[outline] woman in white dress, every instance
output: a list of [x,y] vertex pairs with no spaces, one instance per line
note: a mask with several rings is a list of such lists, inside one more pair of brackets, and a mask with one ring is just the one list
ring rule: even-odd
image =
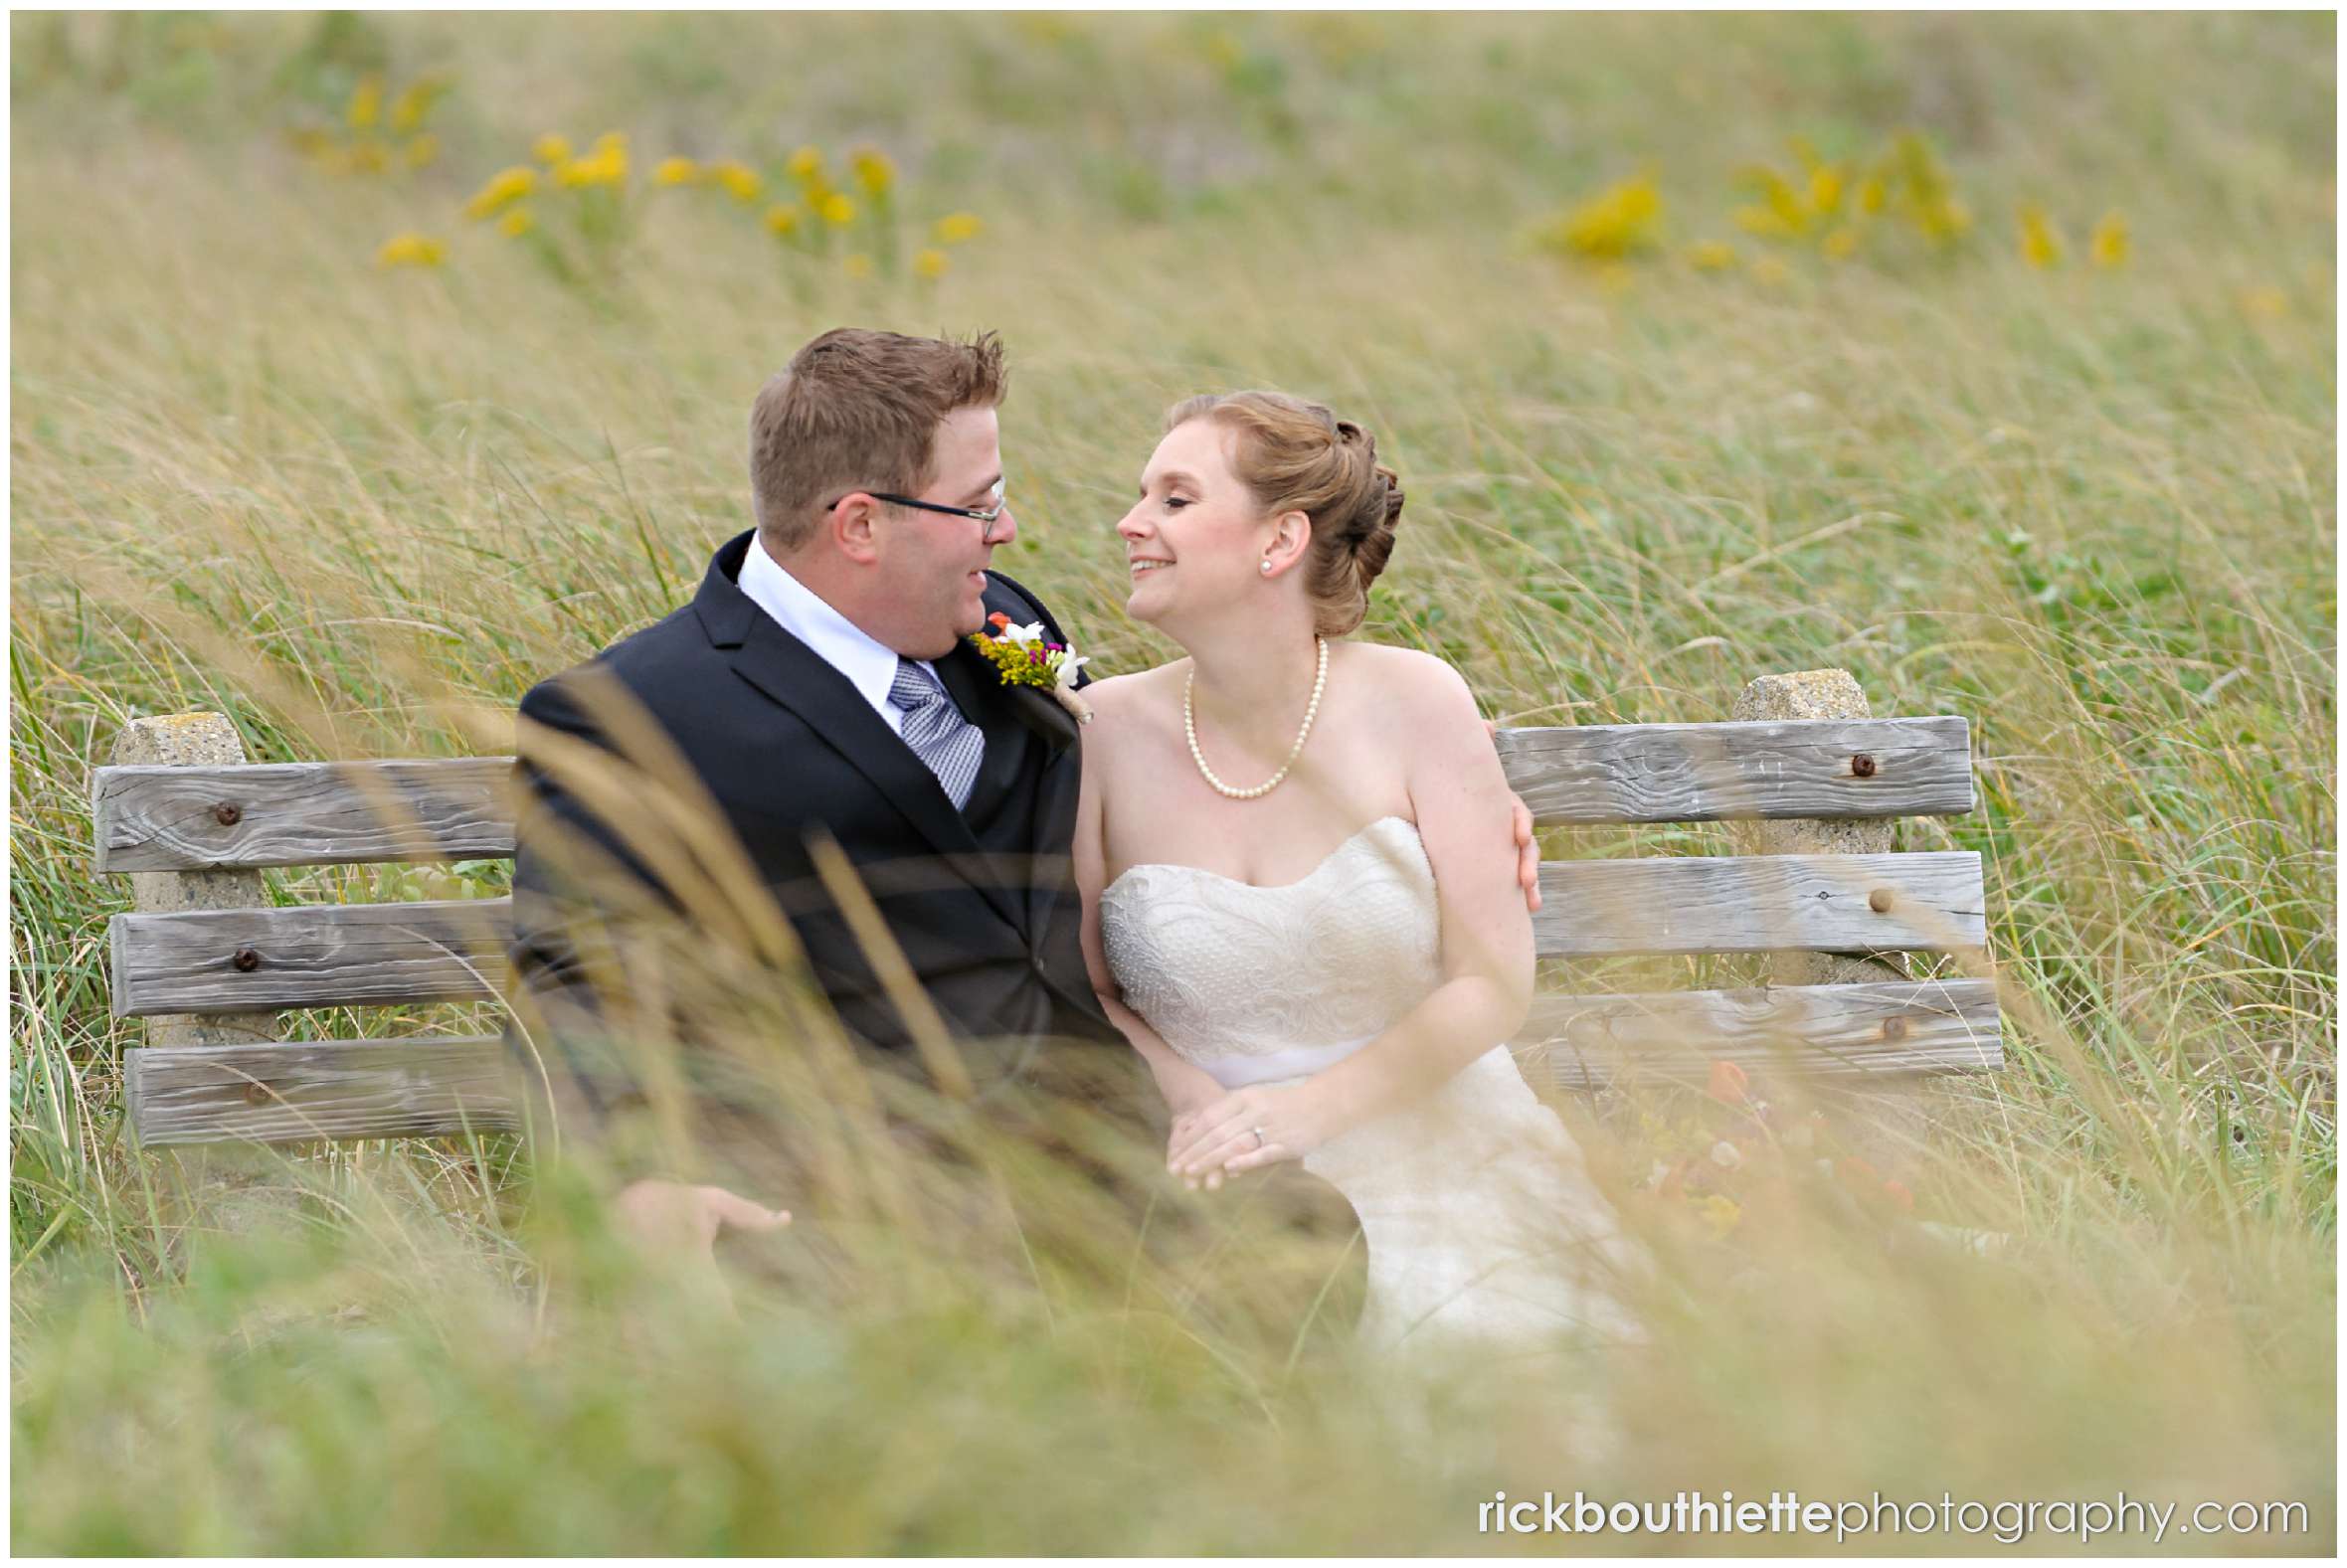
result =
[[1638,1336],[1620,1298],[1621,1273],[1641,1265],[1559,1122],[1533,1094],[1504,1043],[1527,1016],[1535,961],[1504,775],[1466,683],[1438,657],[1348,639],[1390,553],[1404,495],[1364,430],[1318,405],[1274,392],[1195,397],[1174,409],[1120,529],[1132,570],[1130,611],[1179,642],[1189,656],[1146,672],[1093,682],[1075,852],[1087,960],[1105,1006],[1150,1065],[1173,1111],[1169,1168],[1194,1187],[1286,1159],[1337,1185],[1359,1215],[1368,1249],[1368,1294],[1358,1334],[1376,1348],[1470,1340],[1535,1348],[1567,1335]]

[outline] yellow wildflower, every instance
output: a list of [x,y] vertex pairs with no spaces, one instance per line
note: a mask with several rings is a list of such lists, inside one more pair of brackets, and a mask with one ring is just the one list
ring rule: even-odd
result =
[[1951,243],[1970,230],[1972,219],[1969,210],[1962,202],[1950,197],[1942,197],[1919,207],[1916,214],[1916,226],[1927,238],[1940,243]]
[[942,250],[926,248],[917,252],[913,260],[913,270],[917,276],[933,280],[943,276],[950,266],[950,260]]
[[1856,191],[1856,200],[1861,211],[1870,214],[1880,213],[1888,203],[1888,183],[1879,175],[1870,175],[1861,181]]
[[1720,241],[1705,241],[1690,247],[1686,255],[1687,262],[1698,270],[1715,271],[1730,269],[1736,264],[1737,255],[1732,247]]
[[1856,230],[1845,224],[1826,236],[1821,243],[1821,251],[1829,260],[1844,261],[1855,255],[1859,247],[1859,236]]
[[853,222],[856,215],[855,203],[843,194],[831,193],[819,204],[819,214],[825,222],[836,227],[843,227]]
[[624,146],[599,142],[596,151],[589,157],[570,160],[557,166],[553,172],[557,183],[567,188],[578,188],[604,184],[616,185],[625,183],[628,171],[628,162]]
[[976,237],[983,231],[983,222],[977,215],[966,212],[957,212],[938,219],[934,230],[935,236],[940,244],[949,246],[967,241]]
[[361,172],[380,173],[386,169],[388,162],[386,150],[381,143],[370,138],[354,144],[349,155],[351,167]]
[[2130,234],[2123,216],[2114,209],[2105,213],[2092,232],[2090,247],[2091,260],[2097,267],[2114,268],[2125,265],[2130,254]]
[[2281,287],[2273,285],[2259,285],[2242,288],[2237,295],[2238,303],[2245,313],[2257,318],[2277,319],[2287,314],[2289,306],[2288,296]]
[[802,146],[795,151],[787,165],[789,173],[795,178],[805,181],[818,177],[821,169],[821,154],[819,148],[812,144]]
[[1788,281],[1790,276],[1789,268],[1781,259],[1771,256],[1762,256],[1754,261],[1750,268],[1750,274],[1754,280],[1764,285],[1773,287],[1781,285]]
[[895,175],[894,164],[885,156],[874,149],[858,149],[851,157],[851,165],[856,179],[866,192],[876,199],[885,195],[892,185]]
[[679,186],[693,184],[700,176],[699,166],[692,159],[679,156],[671,156],[660,161],[655,167],[653,175],[655,183],[664,186]]
[[624,155],[630,138],[624,133],[617,131],[607,131],[597,138],[592,150],[600,154],[616,151]]
[[1888,155],[1888,165],[1902,187],[1899,193],[1900,207],[1923,237],[1938,245],[1952,244],[1970,229],[1973,217],[1963,203],[1957,198],[1928,140],[1912,130],[1898,133]]
[[557,133],[547,132],[538,137],[533,145],[533,155],[540,161],[549,165],[561,164],[572,157],[573,147],[567,138]]
[[380,116],[382,93],[382,82],[378,76],[370,74],[362,78],[355,89],[347,107],[347,123],[354,129],[370,128],[376,124]]
[[500,220],[498,226],[501,233],[509,237],[518,238],[527,234],[534,226],[534,214],[526,207],[515,207]]
[[507,205],[527,195],[535,188],[536,172],[524,164],[506,168],[492,177],[468,202],[464,210],[466,217],[477,220],[493,216]]
[[2042,207],[2035,203],[2023,203],[2018,210],[2023,258],[2030,265],[2043,269],[2057,266],[2062,263],[2064,253],[2059,236]]
[[738,201],[746,204],[756,200],[762,190],[762,182],[757,173],[746,164],[733,159],[710,165],[709,175],[713,182],[723,187]]
[[403,265],[434,266],[446,261],[446,247],[444,242],[413,232],[404,232],[387,241],[379,251],[376,260],[379,266],[389,267]]
[[1837,166],[1821,166],[1812,170],[1808,202],[1811,212],[1820,216],[1832,214],[1840,205],[1844,188],[1844,176]]
[[396,132],[405,133],[419,128],[447,85],[441,78],[429,76],[420,79],[405,89],[394,99],[390,113],[390,128]]
[[425,167],[437,159],[439,148],[438,137],[428,132],[415,136],[407,145],[404,152],[405,159],[409,167]]
[[844,268],[849,276],[860,279],[869,277],[873,270],[873,261],[870,256],[858,253],[846,256],[843,261]]
[[1813,167],[1809,197],[1776,171],[1764,165],[1753,165],[1738,171],[1737,181],[1759,192],[1762,202],[1739,209],[1735,216],[1740,227],[1753,234],[1769,238],[1786,238],[1807,233],[1817,215],[1811,198],[1822,192],[1838,202],[1840,194],[1839,174],[1829,168]]
[[769,208],[763,218],[767,229],[780,237],[789,237],[797,232],[801,223],[801,212],[795,205],[779,204]]
[[1651,177],[1643,176],[1616,184],[1547,225],[1537,237],[1547,248],[1599,260],[1617,260],[1652,248],[1663,211],[1662,197]]
[[1741,1209],[1734,1201],[1720,1194],[1715,1193],[1705,1198],[1698,1207],[1698,1212],[1716,1238],[1723,1238],[1735,1228],[1740,1219]]

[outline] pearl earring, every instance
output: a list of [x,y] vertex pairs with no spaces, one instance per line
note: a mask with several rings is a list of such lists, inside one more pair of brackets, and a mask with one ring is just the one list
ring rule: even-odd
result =
[[1272,563],[1266,558],[1261,563],[1261,572],[1267,575],[1271,573],[1273,569]]

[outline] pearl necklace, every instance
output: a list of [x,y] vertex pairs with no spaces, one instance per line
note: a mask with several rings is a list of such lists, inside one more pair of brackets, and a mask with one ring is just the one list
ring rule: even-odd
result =
[[1266,794],[1284,781],[1299,756],[1313,726],[1325,687],[1328,664],[1327,640],[1316,635],[1318,650],[1318,667],[1315,681],[1301,728],[1286,760],[1271,778],[1259,785],[1243,788],[1230,786],[1216,777],[1204,759],[1197,739],[1192,702],[1195,671],[1194,664],[1185,681],[1183,717],[1189,750],[1199,772],[1210,785],[1225,796],[1238,799],[1256,798]]

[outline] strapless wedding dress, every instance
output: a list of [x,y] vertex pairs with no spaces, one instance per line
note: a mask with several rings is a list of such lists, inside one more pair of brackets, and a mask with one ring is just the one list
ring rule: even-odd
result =
[[[1623,1277],[1643,1266],[1556,1115],[1535,1097],[1504,1044],[1475,1059],[1419,1105],[1351,1130],[1304,1157],[1304,1168],[1337,1186],[1357,1213],[1368,1249],[1368,1291],[1357,1336],[1374,1351],[1436,1345],[1538,1350],[1562,1339],[1622,1341],[1645,1337],[1620,1302]],[[1103,891],[1100,914],[1105,957],[1126,1000],[1175,1051],[1226,1087],[1299,1082],[1376,1038],[1441,984],[1439,908],[1432,869],[1413,822],[1389,815],[1358,831],[1300,882],[1260,888],[1196,867],[1153,863],[1130,867]]]

